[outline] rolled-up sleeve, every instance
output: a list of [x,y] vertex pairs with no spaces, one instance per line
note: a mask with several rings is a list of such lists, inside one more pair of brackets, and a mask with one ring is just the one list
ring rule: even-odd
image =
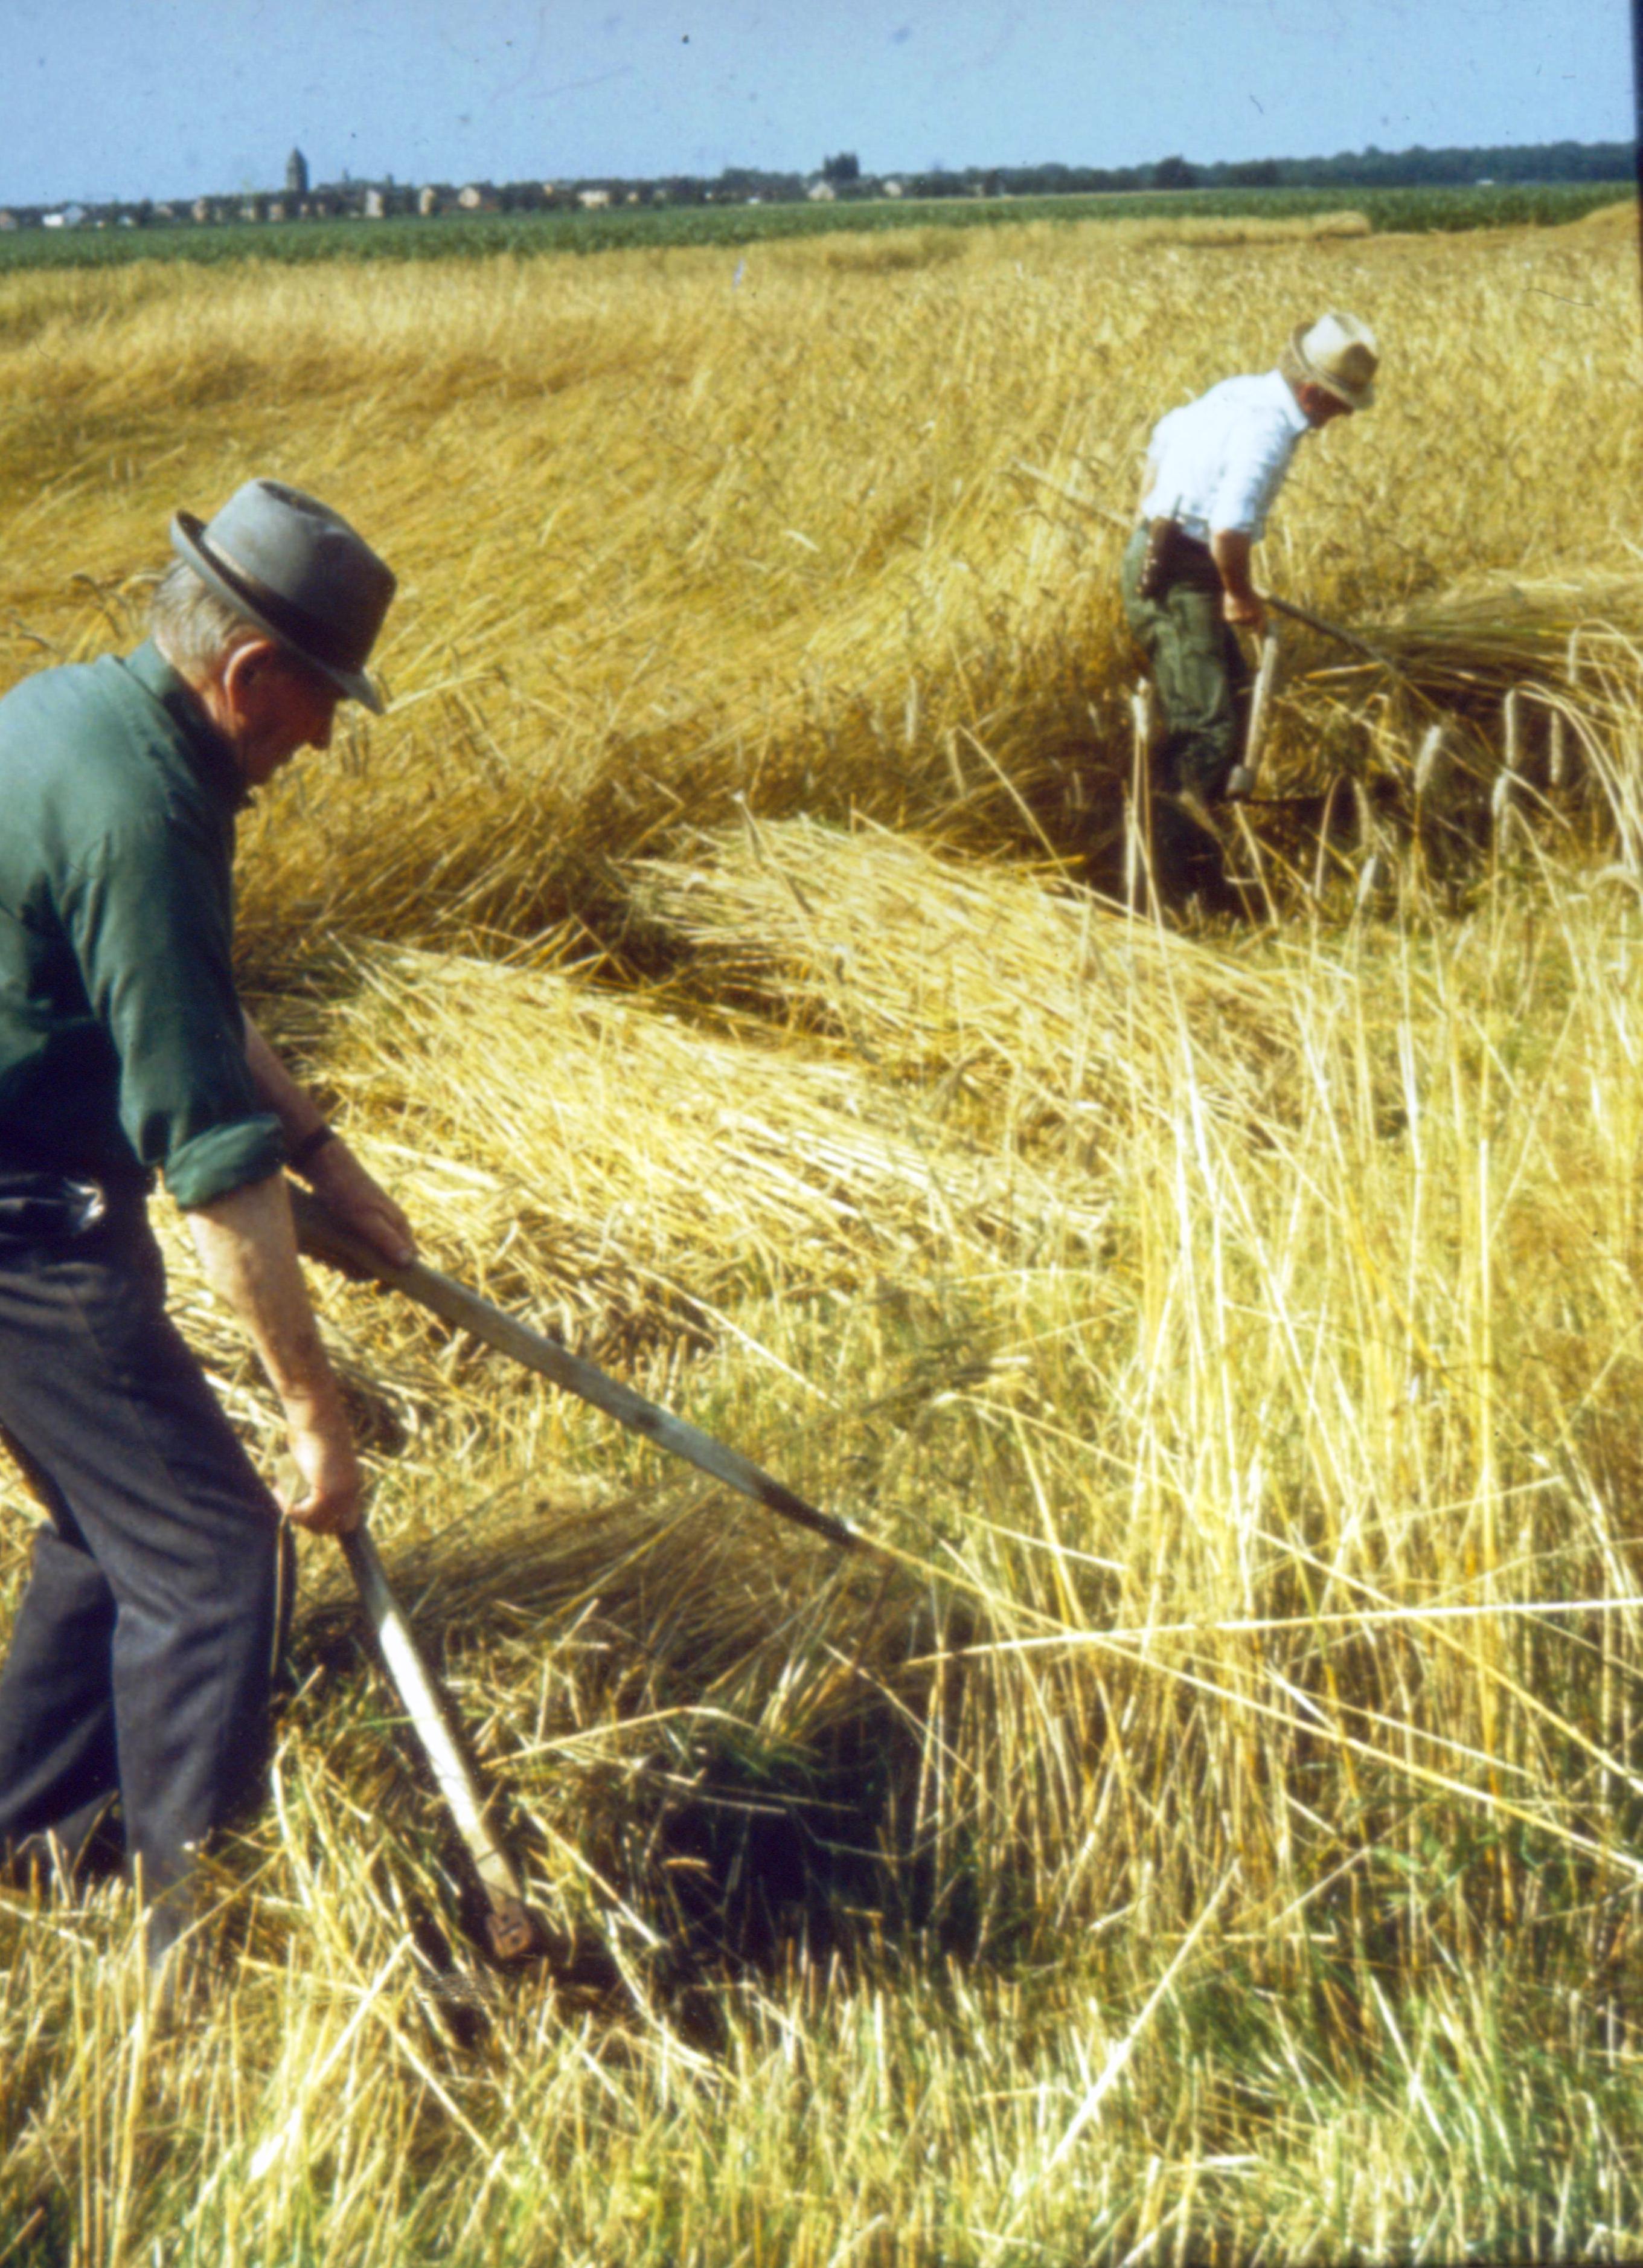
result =
[[164,824],[158,819],[108,834],[83,856],[64,893],[61,910],[78,961],[92,1013],[107,1035],[119,1062],[119,1115],[124,1131],[143,1165],[159,1168],[178,1205],[195,1208],[278,1170],[285,1158],[280,1123],[261,1106],[247,1067],[242,1013],[233,980],[227,862],[194,820],[172,812]]

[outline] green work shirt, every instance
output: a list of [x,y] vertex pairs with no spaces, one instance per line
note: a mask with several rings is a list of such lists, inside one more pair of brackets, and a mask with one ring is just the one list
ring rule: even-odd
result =
[[48,670],[23,681],[0,701],[0,1167],[39,1167],[98,1181],[128,1182],[159,1169],[178,1204],[196,1207],[278,1170],[285,1157],[279,1123],[261,1104],[251,1079],[231,963],[234,818],[246,796],[231,751],[185,684],[150,643],[129,657]]

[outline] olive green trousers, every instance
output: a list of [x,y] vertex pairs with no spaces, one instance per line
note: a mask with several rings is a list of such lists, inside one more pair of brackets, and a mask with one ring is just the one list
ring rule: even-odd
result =
[[1221,795],[1228,775],[1240,758],[1251,672],[1236,632],[1221,614],[1222,585],[1211,561],[1190,562],[1155,598],[1142,598],[1137,586],[1147,541],[1144,528],[1136,530],[1124,554],[1121,583],[1126,618],[1148,663],[1166,729],[1153,772],[1155,792],[1169,796],[1188,789],[1209,804]]

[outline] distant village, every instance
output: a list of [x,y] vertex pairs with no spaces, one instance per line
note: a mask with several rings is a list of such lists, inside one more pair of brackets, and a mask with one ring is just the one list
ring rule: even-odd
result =
[[400,184],[392,178],[311,185],[308,161],[296,148],[286,161],[283,189],[201,195],[182,201],[70,202],[53,206],[15,205],[0,209],[0,230],[250,225],[345,218],[430,217],[444,213],[591,210],[672,203],[829,202],[840,196],[899,198],[905,194],[943,195],[1000,193],[995,176],[977,172],[911,189],[900,178],[864,175],[852,155],[829,159],[810,176],[731,168],[713,180],[692,176],[639,180],[489,182]]
[[1196,165],[1176,154],[1142,166],[1112,168],[1059,164],[953,170],[938,167],[886,176],[865,172],[852,151],[828,157],[809,174],[732,167],[710,179],[688,175],[642,180],[399,184],[392,178],[312,185],[304,154],[294,148],[286,161],[282,189],[205,195],[177,201],[81,202],[0,208],[0,231],[277,224],[346,218],[371,220],[490,212],[596,211],[624,207],[971,196],[1051,195],[1193,188],[1358,188],[1631,180],[1635,160],[1631,144],[1565,144],[1341,153],[1336,157]]

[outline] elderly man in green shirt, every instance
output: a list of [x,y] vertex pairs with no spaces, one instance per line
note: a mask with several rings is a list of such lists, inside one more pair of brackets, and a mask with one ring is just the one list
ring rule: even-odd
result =
[[347,1417],[317,1330],[297,1260],[283,1168],[299,1172],[391,1261],[413,1256],[409,1226],[242,1013],[231,963],[235,814],[301,747],[326,747],[339,699],[381,707],[364,666],[395,587],[392,574],[345,520],[301,491],[261,480],[240,489],[208,526],[180,512],[172,525],[175,561],[155,595],[151,641],[131,656],[40,673],[0,700],[0,1423],[47,1513],[0,1682],[0,1843],[15,1873],[73,1867],[117,1793],[125,1851],[147,1901],[150,1957],[161,1960],[187,1923],[199,1846],[255,1792],[264,1758],[282,1579],[280,1513],[164,1309],[165,1279],[145,1211],[156,1174],[187,1213],[211,1285],[246,1323],[282,1405],[301,1489],[282,1509],[313,1531],[342,1532],[357,1521],[363,1484]]

